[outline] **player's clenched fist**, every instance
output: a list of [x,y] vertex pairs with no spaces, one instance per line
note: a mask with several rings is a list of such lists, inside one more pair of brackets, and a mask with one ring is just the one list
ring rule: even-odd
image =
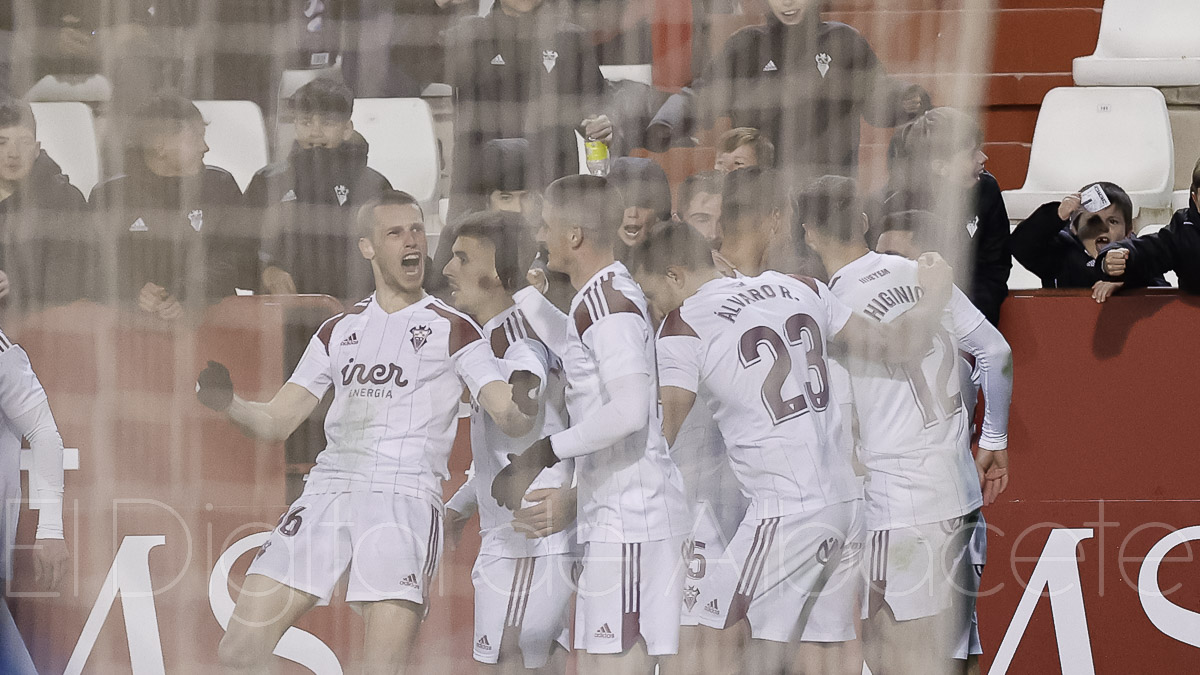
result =
[[538,412],[538,398],[541,381],[535,374],[524,370],[513,371],[508,383],[512,386],[512,400],[521,413],[530,417],[536,417]]
[[492,485],[491,494],[501,506],[515,511],[520,508],[522,500],[531,485],[541,471],[556,464],[560,459],[554,454],[549,436],[536,442],[519,455],[509,453],[508,457],[510,464],[500,471]]
[[223,364],[213,361],[208,361],[207,367],[198,375],[196,387],[197,397],[202,404],[217,412],[225,412],[231,404],[233,399],[233,387],[229,371]]
[[1106,253],[1103,258],[1103,271],[1110,276],[1122,276],[1125,272],[1129,254],[1129,250],[1124,248],[1114,248]]

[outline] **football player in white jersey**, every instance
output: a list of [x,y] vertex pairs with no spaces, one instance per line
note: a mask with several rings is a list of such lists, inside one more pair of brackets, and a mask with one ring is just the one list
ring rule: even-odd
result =
[[583,568],[578,587],[575,639],[581,673],[652,673],[658,657],[677,652],[684,577],[683,550],[691,525],[680,474],[668,454],[662,434],[656,398],[653,334],[644,295],[622,264],[613,260],[613,244],[623,211],[619,194],[601,177],[583,175],[560,178],[546,190],[542,236],[547,247],[549,269],[567,273],[576,288],[569,319],[531,288],[518,293],[515,300],[538,332],[563,359],[567,383],[566,395],[571,428],[544,438],[512,459],[493,484],[492,493],[502,505],[517,508],[529,485],[542,470],[572,456],[576,461],[579,541],[583,544]]
[[0,672],[18,675],[36,675],[34,665],[15,624],[4,597],[10,587],[12,576],[12,557],[21,502],[20,457],[22,436],[29,441],[34,463],[30,473],[31,505],[39,509],[38,524],[36,529],[35,570],[38,586],[53,590],[66,575],[69,564],[62,523],[63,477],[63,443],[49,405],[46,394],[32,367],[26,352],[0,331]]
[[[972,567],[967,548],[986,494],[997,495],[1007,481],[1007,443],[1007,422],[1012,373],[1011,351],[1003,338],[957,288],[943,314],[942,329],[929,340],[922,359],[898,367],[876,363],[850,355],[843,362],[850,374],[861,461],[866,469],[865,496],[867,526],[872,538],[867,556],[871,587],[865,635],[865,655],[872,669],[886,663],[888,673],[962,673],[966,663],[955,658],[974,611]],[[799,197],[800,217],[807,241],[831,274],[829,288],[860,316],[882,325],[902,320],[919,304],[921,289],[914,261],[869,251],[863,238],[868,226],[853,179],[827,176],[808,186]],[[985,414],[979,453],[973,462],[970,453],[970,408],[963,402],[959,349],[975,357],[985,395]]]
[[[543,391],[534,428],[522,437],[511,438],[498,431],[490,417],[473,405],[471,421],[472,474],[468,480],[447,503],[446,526],[450,537],[473,512],[479,512],[482,543],[472,574],[475,596],[473,657],[485,666],[481,672],[517,673],[542,670],[547,673],[565,673],[566,652],[569,648],[569,606],[573,591],[573,529],[537,538],[489,495],[491,484],[511,453],[519,453],[536,440],[567,428],[560,360],[541,342],[513,301],[511,294],[527,285],[526,276],[537,248],[519,213],[481,212],[466,217],[457,227],[450,260],[443,270],[451,290],[453,305],[479,322],[503,371],[538,378],[529,388]],[[573,477],[573,461],[563,461],[542,473],[532,487],[540,489],[570,488]]]
[[744,564],[726,583],[735,588],[724,624],[705,623],[720,630],[747,618],[754,639],[748,663],[754,672],[783,672],[790,661],[786,644],[803,642],[796,657],[807,663],[821,663],[822,648],[855,639],[855,606],[817,606],[817,597],[827,588],[853,583],[859,569],[853,560],[842,566],[842,550],[857,526],[857,488],[850,462],[840,443],[841,412],[832,403],[826,356],[828,339],[837,339],[856,353],[899,360],[913,356],[912,344],[902,336],[903,329],[932,332],[950,289],[950,270],[943,262],[923,269],[923,279],[931,290],[903,326],[877,327],[854,315],[819,281],[767,272],[757,277],[727,278],[716,271],[702,236],[684,223],[659,224],[635,256],[638,281],[665,317],[658,339],[658,360],[666,439],[674,442],[683,419],[691,412],[699,393],[703,393],[725,439],[729,460],[751,501],[749,509],[729,548]]
[[411,194],[390,190],[358,211],[359,250],[372,267],[376,291],[372,296],[321,324],[289,380],[268,403],[251,402],[234,395],[228,370],[213,361],[198,379],[197,392],[202,404],[221,412],[253,439],[283,441],[312,412],[331,386],[335,393],[325,421],[327,442],[299,497],[285,514],[251,565],[218,654],[227,672],[256,673],[269,671],[272,651],[284,632],[312,606],[327,603],[338,580],[348,572],[347,600],[361,607],[365,622],[364,673],[403,673],[428,600],[428,589],[440,558],[442,525],[441,481],[448,477],[447,463],[456,429],[456,414],[464,385],[504,432],[517,437],[529,432],[534,422],[513,400],[527,396],[508,383],[477,323],[422,290],[427,247],[421,210]]

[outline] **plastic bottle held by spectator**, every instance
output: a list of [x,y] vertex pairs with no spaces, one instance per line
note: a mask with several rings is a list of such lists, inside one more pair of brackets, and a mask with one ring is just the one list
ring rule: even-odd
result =
[[589,173],[596,176],[606,177],[609,173],[610,167],[609,150],[607,144],[603,142],[590,140],[585,142],[585,149],[586,165]]

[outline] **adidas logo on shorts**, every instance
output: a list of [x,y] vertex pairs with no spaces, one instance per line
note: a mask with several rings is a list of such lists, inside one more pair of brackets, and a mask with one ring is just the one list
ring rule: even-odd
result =
[[350,333],[352,334],[340,342],[340,346],[349,346],[358,344],[358,339],[356,333]]
[[419,583],[416,574],[408,574],[405,578],[401,580],[400,585],[413,588],[419,588]]
[[608,624],[606,623],[599,628],[594,635],[595,638],[602,639],[611,639],[615,638],[615,634],[611,630]]
[[482,651],[491,651],[492,648],[490,644],[486,635],[484,635],[478,640],[476,644],[476,648]]
[[704,610],[710,613],[715,615],[719,615],[720,611],[719,612],[718,600],[715,598],[705,605]]

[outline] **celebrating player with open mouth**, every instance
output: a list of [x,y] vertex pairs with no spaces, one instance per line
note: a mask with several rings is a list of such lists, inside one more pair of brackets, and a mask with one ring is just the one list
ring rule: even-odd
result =
[[349,570],[347,601],[360,604],[365,621],[364,673],[403,673],[428,600],[428,585],[437,568],[441,551],[442,512],[440,481],[448,477],[447,467],[463,384],[506,435],[528,434],[535,421],[521,411],[477,323],[421,290],[427,249],[422,212],[412,195],[392,190],[362,207],[358,215],[359,249],[372,268],[377,292],[348,311],[328,319],[312,338],[294,373],[269,403],[250,402],[234,395],[228,369],[212,361],[197,381],[200,402],[222,413],[252,438],[271,441],[285,440],[314,409],[331,386],[335,394],[325,422],[327,442],[299,497],[284,516],[251,565],[219,651],[220,663],[231,673],[267,672],[272,651],[286,630],[314,605],[327,603],[338,580]]

